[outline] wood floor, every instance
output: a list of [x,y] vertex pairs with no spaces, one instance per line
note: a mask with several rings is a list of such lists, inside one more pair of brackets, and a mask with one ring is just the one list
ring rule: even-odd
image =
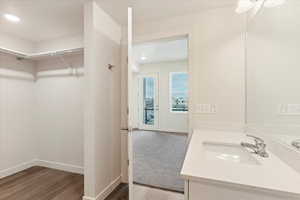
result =
[[[82,200],[83,193],[84,189],[84,179],[82,175],[75,174],[57,170],[41,167],[33,167],[23,171],[14,175],[1,179],[0,180],[0,200]],[[125,185],[121,185],[105,200],[128,200],[128,187]]]

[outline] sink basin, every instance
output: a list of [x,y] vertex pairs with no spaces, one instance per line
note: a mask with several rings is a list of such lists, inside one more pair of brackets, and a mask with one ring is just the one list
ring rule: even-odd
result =
[[246,149],[239,145],[233,144],[218,143],[210,142],[204,142],[203,145],[205,153],[206,158],[209,160],[216,160],[235,163],[253,165],[258,165],[260,164]]

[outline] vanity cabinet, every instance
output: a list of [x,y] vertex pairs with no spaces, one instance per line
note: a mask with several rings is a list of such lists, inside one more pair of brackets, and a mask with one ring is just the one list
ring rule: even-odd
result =
[[[236,133],[215,131],[199,130],[195,130],[191,138],[181,173],[186,182],[185,187],[185,200],[300,200],[300,174],[280,159],[269,149],[267,151],[269,156],[265,157],[258,155],[251,154],[251,152],[240,148],[240,144],[248,139],[244,133]],[[267,147],[270,146],[268,142]]]
[[242,186],[231,184],[222,183],[205,181],[201,182],[195,181],[187,181],[187,190],[186,200],[300,200],[300,197],[294,196],[287,194],[275,191],[271,191],[260,189]]

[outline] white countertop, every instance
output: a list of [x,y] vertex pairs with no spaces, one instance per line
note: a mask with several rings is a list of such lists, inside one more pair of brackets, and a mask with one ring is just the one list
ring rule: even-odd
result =
[[229,183],[269,190],[288,193],[300,196],[300,174],[291,168],[268,150],[268,145],[266,150],[269,154],[269,158],[263,158],[257,155],[252,154],[260,164],[258,165],[252,165],[230,162],[219,160],[211,160],[206,157],[203,146],[203,142],[227,143],[239,145],[242,141],[245,142],[253,143],[253,140],[247,138],[244,133],[223,132],[217,131],[205,131],[195,130],[191,139],[181,173],[184,178],[196,181],[216,181],[224,183]]

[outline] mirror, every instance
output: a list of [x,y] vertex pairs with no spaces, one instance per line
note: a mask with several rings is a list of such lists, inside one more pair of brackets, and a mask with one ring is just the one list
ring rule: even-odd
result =
[[300,139],[300,36],[300,23],[299,19],[300,7],[300,2],[291,0],[281,5],[268,6],[264,6],[256,16],[249,20],[246,50],[247,54],[246,69],[247,79],[246,83],[247,93],[247,123],[249,128],[261,130],[265,134],[272,136],[271,138],[297,150],[297,140]]

